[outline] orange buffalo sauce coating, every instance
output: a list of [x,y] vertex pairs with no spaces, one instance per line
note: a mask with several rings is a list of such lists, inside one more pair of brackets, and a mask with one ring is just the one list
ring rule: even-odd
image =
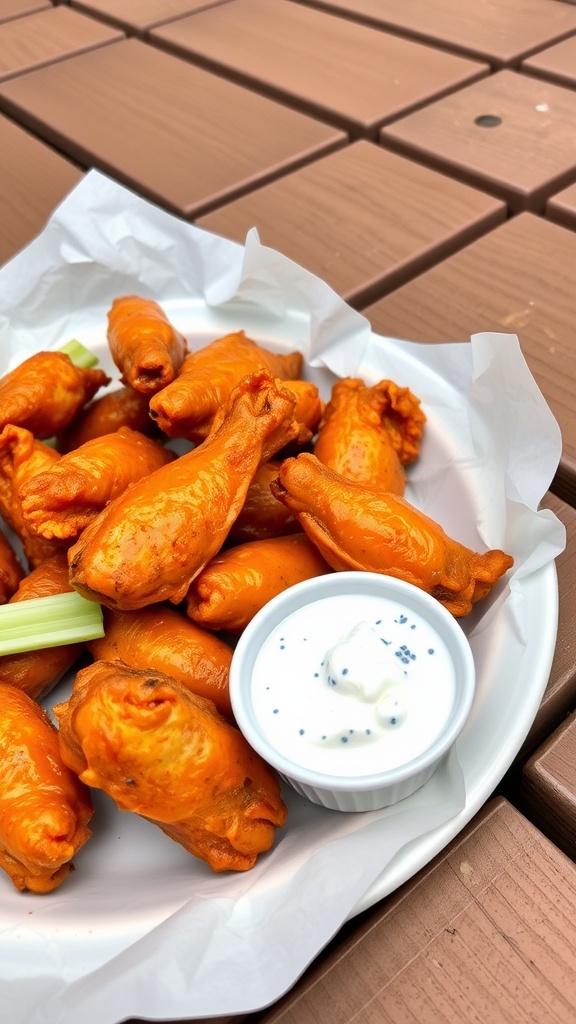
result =
[[7,424],[0,434],[0,513],[8,525],[21,542],[28,564],[31,568],[35,567],[58,551],[61,545],[37,536],[25,520],[22,508],[22,491],[29,481],[55,464],[60,458],[59,453],[49,445],[35,438],[32,432],[26,428]]
[[229,693],[229,670],[233,651],[227,643],[188,619],[180,612],[166,604],[156,604],[136,611],[114,611],[103,608],[105,635],[87,643],[88,650],[96,660],[111,661],[118,660],[133,668],[163,671],[198,695],[212,700],[220,713],[232,719],[232,712]]
[[425,418],[418,401],[407,388],[400,388],[391,381],[384,380],[373,386],[367,386],[361,379],[346,377],[335,384],[318,431],[314,453],[321,462],[347,478],[403,496],[406,481],[404,465],[418,456]]
[[255,474],[250,484],[242,507],[230,530],[229,539],[236,543],[263,539],[293,533],[302,529],[285,505],[274,497],[270,489],[271,482],[277,478],[281,461],[272,459],[262,464]]
[[440,525],[398,496],[350,481],[322,464],[314,455],[305,453],[282,462],[278,480],[272,486],[274,494],[291,510],[328,563],[336,570],[362,570],[386,574],[409,582],[428,592],[456,616],[466,615],[477,601],[487,596],[493,585],[513,564],[512,557],[498,549],[477,553],[447,535]]
[[189,852],[207,862],[214,871],[245,871],[253,866],[259,854],[271,848],[276,830],[285,822],[286,812],[276,774],[249,746],[239,730],[224,720],[211,701],[196,695],[160,672],[134,670],[117,663],[99,661],[78,673],[70,700],[55,707],[62,756],[84,782],[107,793],[122,810],[129,810],[151,821]]
[[122,376],[123,383],[146,395],[151,395],[171,382],[179,369],[187,352],[187,340],[170,322],[160,305],[153,300],[136,295],[126,295],[114,299],[107,314],[108,324],[107,338],[111,355]]
[[72,868],[72,859],[90,836],[88,824],[92,815],[92,805],[88,789],[64,763],[60,755],[57,731],[39,705],[19,689],[0,682],[0,865],[18,889],[41,893],[50,892],[62,883]]
[[220,426],[200,445],[132,485],[124,494],[112,501],[82,533],[69,552],[70,577],[73,587],[88,598],[97,600],[108,607],[132,610],[164,600],[179,601],[185,597],[193,578],[220,549],[244,502],[250,482],[258,467],[298,434],[299,426],[293,418],[295,399],[264,369],[242,379],[230,396],[226,414]]
[[150,414],[164,433],[169,436],[201,441],[211,431],[214,419],[220,412],[233,390],[244,377],[262,369],[268,370],[271,375],[281,380],[291,380],[299,377],[302,365],[302,356],[298,351],[285,354],[272,352],[247,337],[243,331],[238,331],[213,341],[187,356],[176,379],[150,400]]
[[111,500],[124,493],[129,486],[174,459],[175,455],[155,440],[124,426],[113,433],[92,439],[73,451],[63,455],[48,469],[35,475],[24,484],[20,493],[22,514],[28,529],[43,539],[72,542]]
[[8,424],[24,427],[40,439],[50,438],[66,428],[87,402],[91,400],[99,389],[111,381],[102,369],[80,367],[73,363],[67,354],[57,351],[42,351],[29,357],[0,379],[0,431]]
[[159,431],[149,415],[149,397],[128,386],[122,386],[96,398],[83,409],[66,430],[59,434],[57,440],[57,448],[62,454],[71,451],[88,441],[106,434],[112,433],[123,427],[127,427],[150,436],[159,436]]
[[13,548],[5,534],[0,529],[0,604],[5,603],[15,592],[24,576],[24,569],[19,561]]
[[332,571],[316,547],[303,532],[288,536],[248,542],[222,551],[212,559],[192,583],[186,599],[188,617],[196,622],[212,629],[239,633],[267,602],[291,585]]

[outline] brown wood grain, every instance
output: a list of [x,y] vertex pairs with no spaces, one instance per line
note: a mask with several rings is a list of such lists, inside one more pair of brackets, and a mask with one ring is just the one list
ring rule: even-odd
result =
[[572,859],[576,859],[576,710],[551,734],[525,765],[522,773],[521,794],[525,812],[552,841]]
[[19,17],[41,10],[49,9],[52,5],[49,0],[0,0],[0,22],[8,21],[10,19]]
[[555,81],[559,84],[574,87],[576,83],[576,35],[571,35],[570,37],[554,45],[541,50],[522,62],[522,70]]
[[12,257],[32,240],[44,226],[53,210],[80,180],[83,172],[52,149],[0,114],[0,225],[0,265]]
[[555,221],[563,225],[572,229],[576,229],[576,184],[573,184],[550,198],[547,203],[546,208],[546,216]]
[[[576,174],[576,151],[574,145],[576,130],[576,91],[553,83],[509,70],[503,70],[462,89],[384,128],[380,135],[382,143],[505,198],[512,211],[529,210],[540,213],[548,196],[569,184]],[[477,118],[500,118],[500,124],[487,127],[477,123]]]
[[0,81],[64,58],[122,38],[122,33],[100,22],[76,12],[65,6],[59,6],[0,24]]
[[481,7],[481,17],[477,0],[437,0],[432,4],[424,0],[351,0],[309,0],[312,6],[328,11],[334,11],[382,28],[388,28],[424,41],[490,62],[494,67],[517,63],[523,55],[575,30],[576,24],[574,13],[567,5],[553,0],[509,0],[505,3],[494,0],[485,0]]
[[188,58],[229,74],[244,82],[249,82],[290,104],[328,120],[354,135],[373,136],[378,125],[445,92],[477,78],[488,71],[487,65],[436,49],[298,4],[265,0],[234,0],[152,31],[150,38],[171,46]]
[[378,333],[416,341],[463,341],[473,333],[485,331],[517,334],[526,360],[559,424],[563,438],[563,455],[553,489],[570,504],[576,505],[576,335],[574,331],[576,304],[573,270],[576,259],[576,234],[527,212],[512,219],[383,299],[363,310]]
[[355,306],[399,285],[505,219],[504,203],[414,162],[388,152],[367,141],[358,141],[196,220],[199,226],[243,243],[250,228],[257,227],[262,243],[277,249],[328,282],[346,300]]
[[357,930],[318,967],[313,967],[286,997],[261,1018],[265,1024],[350,1024],[409,1024],[440,1020],[446,1024],[536,1024],[570,1024],[576,999],[576,866],[502,797],[489,802],[463,833],[423,871],[372,911]]
[[345,142],[345,136],[340,132],[135,39],[130,39],[105,46],[0,84],[0,108],[84,166],[95,166],[172,211],[191,216]]
[[150,28],[205,8],[217,3],[225,2],[225,0],[70,0],[71,7],[104,20],[139,35],[144,35]]

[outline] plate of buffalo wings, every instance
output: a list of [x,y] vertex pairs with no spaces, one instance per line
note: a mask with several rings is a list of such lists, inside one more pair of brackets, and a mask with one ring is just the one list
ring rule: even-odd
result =
[[[132,1015],[164,1019],[252,1011],[280,996],[346,919],[385,896],[431,859],[474,815],[512,762],[533,720],[548,678],[556,637],[557,593],[554,558],[563,545],[559,523],[537,509],[558,448],[555,425],[524,364],[515,338],[483,334],[464,346],[420,346],[369,335],[368,344],[334,360],[309,356],[309,323],[300,311],[276,317],[234,301],[221,306],[120,292],[111,285],[108,301],[87,310],[77,329],[83,356],[63,345],[28,347],[0,379],[0,580],[5,607],[73,592],[100,610],[102,627],[91,636],[42,643],[41,622],[28,648],[0,655],[0,948],[7,973],[2,983],[15,1022],[71,1024],[81,1010],[84,1020],[111,1024]],[[263,604],[300,579],[350,569],[387,573],[426,589],[457,618],[471,642],[477,673],[477,698],[454,757],[423,790],[395,808],[349,816],[310,805],[286,787],[244,740],[233,720],[226,682],[236,639]],[[514,400],[528,431],[551,437],[540,468],[527,475],[518,431],[507,412]]]

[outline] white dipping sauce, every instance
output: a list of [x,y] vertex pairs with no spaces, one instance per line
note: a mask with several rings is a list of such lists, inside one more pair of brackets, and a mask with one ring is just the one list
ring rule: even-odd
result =
[[365,776],[402,765],[424,752],[440,734],[454,706],[456,677],[447,645],[431,624],[397,600],[368,595],[327,597],[290,613],[271,633],[256,656],[251,685],[253,712],[269,742],[293,763],[317,772],[344,777]]

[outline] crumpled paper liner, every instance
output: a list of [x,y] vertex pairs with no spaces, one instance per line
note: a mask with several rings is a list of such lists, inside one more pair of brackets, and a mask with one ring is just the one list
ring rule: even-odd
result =
[[[554,645],[555,609],[550,610],[548,642],[507,745],[492,726],[502,696],[494,693],[494,649],[509,679],[524,668],[531,638],[523,609],[543,571],[547,596],[553,595],[548,570],[565,543],[564,528],[551,512],[537,508],[554,475],[561,452],[560,430],[526,366],[515,335],[478,334],[468,343],[425,345],[373,336],[368,321],[345,304],[324,282],[261,243],[253,230],[242,247],[182,222],[93,170],[56,210],[42,234],[0,271],[0,374],[40,348],[56,347],[77,334],[87,311],[104,315],[113,297],[131,292],[151,295],[164,305],[189,304],[202,312],[231,315],[282,334],[296,335],[311,372],[327,388],[334,376],[390,377],[419,395],[429,418],[421,459],[411,467],[407,497],[470,547],[502,547],[516,558],[510,578],[465,621],[478,671],[478,701],[460,742],[426,787],[393,808],[350,816],[312,806],[287,790],[288,820],[274,847],[247,874],[216,876],[175,848],[174,876],[152,840],[146,892],[138,891],[141,875],[115,877],[116,862],[105,858],[116,837],[124,857],[142,856],[148,824],[111,816],[117,836],[82,851],[72,881],[46,897],[22,896],[0,879],[0,1011],[13,1024],[112,1024],[125,1018],[172,1019],[249,1012],[274,1002],[291,986],[346,919],[390,890],[446,843],[483,803],[485,775],[497,782],[521,745],[543,693]],[[138,921],[124,942],[113,937],[132,914]],[[156,886],[161,909],[152,912]],[[70,920],[84,923],[75,936]]]

